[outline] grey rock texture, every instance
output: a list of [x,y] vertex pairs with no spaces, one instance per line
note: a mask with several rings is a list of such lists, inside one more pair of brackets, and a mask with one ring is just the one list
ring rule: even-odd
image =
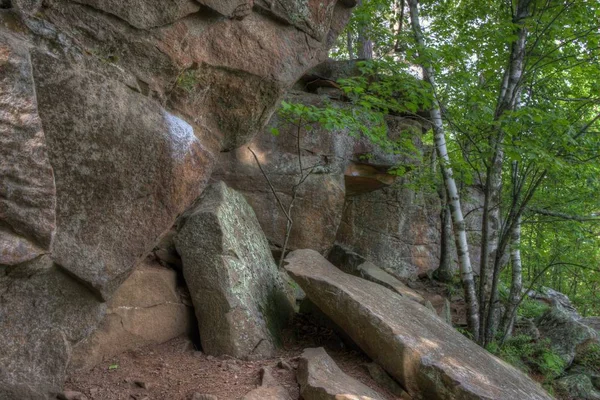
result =
[[553,349],[563,360],[566,366],[570,365],[575,357],[579,346],[590,341],[598,341],[599,336],[596,331],[573,317],[572,313],[559,306],[551,308],[536,321],[536,325],[542,339],[549,339]]
[[67,363],[72,353],[72,346],[91,333],[103,316],[106,306],[95,298],[90,291],[53,263],[49,256],[43,256],[12,270],[0,270],[0,299],[2,306],[0,313],[0,398],[8,400],[27,399],[46,399],[61,392]]
[[229,188],[221,181],[208,187],[199,200],[198,204],[187,212],[175,240],[176,247],[182,258],[184,275],[198,317],[201,341],[204,352],[210,355],[228,355],[238,358],[254,359],[272,356],[280,338],[279,334],[293,313],[293,296],[284,277],[277,267],[270,252],[267,241],[252,209],[241,194]]
[[13,33],[0,30],[0,131],[0,265],[13,265],[28,261],[50,250],[56,227],[56,193],[53,170],[48,158],[45,136],[37,110],[37,102],[28,45],[24,39]]
[[374,360],[402,385],[414,399],[512,399],[551,400],[550,396],[535,382],[513,367],[496,358],[460,334],[420,304],[402,297],[392,291],[372,282],[344,273],[331,264],[315,251],[307,250],[297,250],[288,255],[286,269],[311,300],[341,328]]
[[337,400],[341,398],[345,398],[377,400],[383,400],[383,397],[375,391],[362,383],[344,373],[327,353],[323,347],[305,349],[300,357],[298,365],[297,379],[300,386],[300,393],[303,399],[308,400]]

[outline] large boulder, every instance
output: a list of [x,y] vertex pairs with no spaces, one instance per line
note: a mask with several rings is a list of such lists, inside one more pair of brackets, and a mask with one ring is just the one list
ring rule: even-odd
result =
[[327,353],[323,347],[318,348],[311,348],[305,349],[299,359],[298,366],[297,379],[300,386],[300,393],[303,399],[308,400],[335,400],[339,399],[343,396],[348,396],[343,398],[367,400],[383,400],[384,397],[369,387],[344,373]]
[[[49,256],[52,274],[60,277],[58,269],[79,282],[96,298],[107,301],[185,209],[199,196],[209,179],[217,153],[245,143],[266,124],[281,95],[307,70],[322,60],[352,12],[343,2],[309,3],[292,0],[279,1],[277,8],[252,7],[253,1],[135,0],[14,0],[1,2],[0,11],[0,273],[8,283],[18,280],[19,272],[4,273],[7,266],[25,271],[40,257]],[[72,310],[43,291],[31,291],[31,299],[59,307],[43,316],[13,316],[15,302],[33,303],[12,290],[0,296],[0,324],[23,317],[19,335],[27,335],[30,349],[38,349],[71,329],[57,323],[65,310],[88,324],[81,335],[69,335],[68,347],[91,332],[100,316],[82,307]],[[59,386],[71,350],[52,360],[54,368],[37,367],[50,361],[40,353],[39,363],[29,354],[12,350],[13,338],[1,336],[2,377],[14,377],[4,381],[3,390],[10,391],[13,384],[29,393],[0,398],[47,398],[47,389]],[[68,293],[71,283],[57,286],[57,293]],[[56,330],[38,328],[51,324]]]
[[573,361],[577,353],[579,347],[589,342],[598,341],[599,336],[595,330],[581,322],[580,319],[576,319],[571,311],[556,304],[548,310],[536,321],[536,325],[542,339],[548,339],[553,349],[563,360],[566,366],[570,365]]
[[297,250],[288,255],[286,269],[314,303],[354,340],[373,360],[379,364],[405,388],[414,399],[521,399],[550,400],[551,398],[540,386],[518,370],[493,356],[453,329],[418,303],[407,299],[377,284],[342,272],[317,253],[310,250]]
[[70,370],[90,369],[102,361],[125,351],[152,344],[159,344],[179,336],[190,333],[195,322],[192,305],[186,305],[183,288],[179,286],[177,273],[173,270],[167,269],[148,259],[140,264],[120,287],[108,303],[107,313],[96,331],[74,347]]
[[293,312],[293,300],[285,276],[277,268],[264,235],[253,211],[242,195],[229,188],[222,181],[208,186],[197,204],[183,216],[182,224],[175,238],[176,247],[182,259],[184,276],[198,317],[201,341],[204,352],[211,355],[228,355],[238,358],[260,358],[272,356],[280,339],[279,335]]

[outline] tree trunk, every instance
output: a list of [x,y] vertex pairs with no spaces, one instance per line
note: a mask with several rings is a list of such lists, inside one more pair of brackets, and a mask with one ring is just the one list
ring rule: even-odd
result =
[[[505,112],[516,109],[521,88],[526,50],[527,29],[524,24],[525,20],[529,15],[529,6],[532,0],[519,0],[516,7],[512,22],[516,25],[515,32],[517,39],[511,44],[508,65],[503,77],[500,89],[494,117],[494,122],[499,125],[490,138],[490,147],[493,153],[488,163],[486,181],[484,190],[485,196],[482,223],[482,242],[481,249],[479,298],[480,304],[480,326],[485,327],[485,333],[481,337],[481,344],[485,345],[493,339],[496,324],[497,290],[500,271],[503,263],[505,247],[499,248],[500,218],[500,206],[502,190],[502,169],[504,161],[504,151],[503,147],[505,134],[498,122]],[[491,273],[491,289],[490,286],[490,271]]]
[[[462,213],[459,195],[451,166],[446,144],[445,132],[443,124],[440,104],[435,100],[430,111],[434,134],[434,140],[451,212],[462,282],[465,294],[465,299],[467,311],[467,323],[475,340],[479,340],[479,314],[472,269],[469,256],[468,246],[465,223]],[[418,6],[418,0],[409,0],[410,14],[413,32],[416,41],[420,49],[424,48],[424,41],[419,19]],[[430,84],[434,93],[436,89],[434,70],[427,61],[421,61],[425,80]]]
[[349,59],[352,60],[354,59],[354,54],[353,45],[352,34],[350,30],[348,30],[347,33],[347,48],[349,56]]
[[[366,26],[359,26],[358,38],[357,43],[357,55],[358,59],[373,59],[373,44],[372,40],[368,37],[368,30]],[[358,5],[362,5],[362,0],[359,0]]]
[[439,266],[435,273],[436,278],[440,281],[445,282],[451,282],[456,272],[454,266],[453,258],[451,252],[452,248],[450,244],[452,239],[452,222],[450,210],[443,191],[440,193],[441,207],[440,215],[441,229],[440,252],[440,259]]
[[516,316],[516,310],[519,304],[520,297],[522,293],[522,263],[520,249],[521,227],[521,218],[519,217],[511,233],[511,253],[512,279],[510,291],[507,308],[505,312],[501,326],[501,332],[505,332],[504,337],[509,337],[513,329]]

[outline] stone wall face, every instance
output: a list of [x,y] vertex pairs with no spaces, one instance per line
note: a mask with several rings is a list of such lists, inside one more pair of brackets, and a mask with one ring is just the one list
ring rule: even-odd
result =
[[[276,8],[248,0],[219,1],[108,0],[14,0],[2,2],[0,13],[0,309],[0,398],[46,398],[60,390],[72,347],[96,328],[112,295],[175,220],[204,191],[219,152],[247,143],[267,123],[281,95],[308,69],[320,62],[352,11],[335,0],[322,2],[279,1]],[[70,311],[69,318],[80,316],[84,324],[77,329],[66,326],[67,296],[73,291],[83,306]],[[57,343],[55,356],[34,350],[44,343]]]

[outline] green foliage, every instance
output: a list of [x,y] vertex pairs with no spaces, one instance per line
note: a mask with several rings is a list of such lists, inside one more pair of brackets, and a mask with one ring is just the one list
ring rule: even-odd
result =
[[195,71],[190,69],[191,70],[186,70],[181,73],[178,77],[176,83],[177,86],[182,89],[189,93],[193,91],[198,83],[197,77],[196,76]]
[[526,297],[521,303],[517,311],[517,315],[522,318],[535,319],[540,317],[549,309],[549,305],[542,302],[531,299]]
[[490,353],[494,354],[516,367],[527,373],[539,375],[543,378],[543,383],[548,384],[562,373],[566,366],[565,363],[559,355],[551,349],[550,340],[535,340],[529,336],[525,335],[518,335],[506,341],[504,345],[500,346],[497,342],[490,343],[486,348]]
[[577,364],[585,367],[600,373],[600,344],[594,343],[586,346],[583,352],[577,356]]

